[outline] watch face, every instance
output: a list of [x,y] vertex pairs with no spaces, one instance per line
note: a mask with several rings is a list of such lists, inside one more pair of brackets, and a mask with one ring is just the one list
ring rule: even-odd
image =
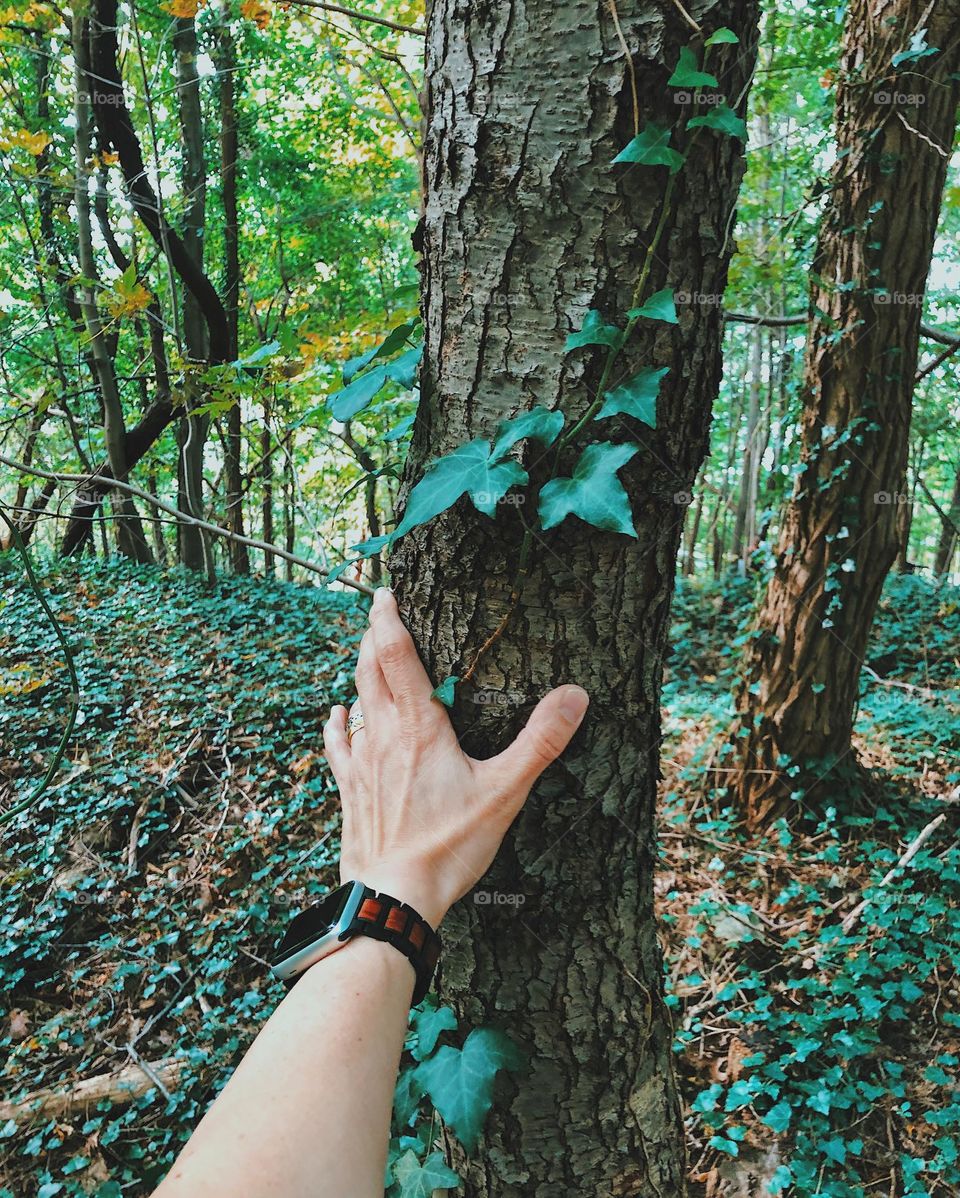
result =
[[276,951],[273,962],[275,968],[327,934],[337,925],[358,883],[350,882],[341,886],[323,899],[298,915],[292,920]]

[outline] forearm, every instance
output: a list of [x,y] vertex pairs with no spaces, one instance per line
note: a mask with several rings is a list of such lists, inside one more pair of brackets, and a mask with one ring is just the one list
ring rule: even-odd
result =
[[264,1027],[157,1192],[157,1198],[197,1198],[228,1193],[235,1198],[381,1198],[393,1092],[415,977],[409,962],[394,947],[366,938],[357,938],[307,970]]

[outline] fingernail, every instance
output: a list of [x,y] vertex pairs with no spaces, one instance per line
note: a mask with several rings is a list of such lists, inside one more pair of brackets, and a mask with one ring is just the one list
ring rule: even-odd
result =
[[564,692],[560,705],[560,713],[572,724],[580,724],[587,710],[590,701],[587,692],[578,686],[569,686]]
[[392,595],[392,591],[387,587],[379,587],[374,591],[373,600],[373,605],[378,605],[383,603],[387,599],[388,595]]

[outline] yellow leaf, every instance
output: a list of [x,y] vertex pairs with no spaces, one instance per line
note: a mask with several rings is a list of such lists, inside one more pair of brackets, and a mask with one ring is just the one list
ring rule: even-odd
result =
[[240,8],[241,15],[247,19],[254,21],[259,29],[265,29],[269,23],[272,15],[270,7],[259,0],[242,0]]
[[137,281],[129,282],[122,277],[113,288],[111,293],[106,302],[106,306],[111,315],[116,318],[128,315],[133,315],[147,308],[153,299],[153,295]]
[[187,19],[195,17],[200,7],[200,0],[169,0],[171,1],[160,5],[161,9],[173,16],[179,18]]
[[0,148],[6,149],[19,148],[27,150],[31,155],[40,156],[52,140],[45,132],[32,133],[25,129],[21,129],[14,132],[10,132],[0,135]]

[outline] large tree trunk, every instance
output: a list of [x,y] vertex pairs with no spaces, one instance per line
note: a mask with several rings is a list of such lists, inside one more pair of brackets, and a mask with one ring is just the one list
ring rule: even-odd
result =
[[[583,684],[593,700],[578,742],[529,799],[484,888],[523,897],[523,906],[462,902],[447,918],[441,992],[469,1025],[499,1023],[530,1051],[530,1064],[487,1119],[485,1148],[468,1160],[455,1153],[469,1198],[549,1198],[576,1193],[676,1197],[684,1192],[683,1132],[672,1074],[670,1021],[661,999],[661,963],[652,905],[661,669],[677,551],[689,492],[703,456],[720,370],[720,315],[717,303],[683,306],[678,327],[642,322],[617,362],[627,373],[652,363],[671,366],[660,393],[657,431],[629,422],[592,426],[560,456],[560,474],[568,474],[583,443],[625,434],[647,444],[621,474],[633,502],[638,539],[600,531],[571,517],[552,532],[537,535],[514,601],[511,592],[524,525],[535,525],[535,512],[503,505],[494,521],[460,505],[401,541],[391,560],[402,609],[434,678],[463,673],[494,629],[507,622],[457,696],[453,717],[468,750],[482,756],[503,744],[548,686],[569,680]],[[610,161],[635,133],[629,66],[608,9],[576,0],[492,4],[434,0],[427,37],[422,397],[408,467],[408,485],[432,457],[492,431],[499,420],[538,403],[566,412],[568,429],[587,409],[600,372],[600,352],[565,353],[565,339],[592,306],[623,322],[659,221],[664,222],[646,291],[669,286],[713,296],[724,291],[732,211],[742,171],[742,145],[720,134],[702,137],[671,189],[665,168],[613,168]],[[678,129],[684,118],[665,83],[683,45],[696,41],[673,0],[619,5],[619,22],[635,68],[640,127],[650,119]],[[753,0],[697,4],[705,31],[730,25],[744,42],[712,52],[711,67],[734,102],[744,94],[753,64],[757,11]],[[548,478],[552,459],[528,449],[526,463],[536,483]]]
[[[852,0],[848,8],[837,100],[837,161],[811,273],[811,318],[805,358],[802,470],[785,514],[771,578],[747,657],[736,733],[733,790],[754,827],[802,801],[816,808],[821,795],[836,801],[836,768],[846,773],[861,666],[882,584],[898,550],[897,506],[905,500],[905,473],[923,296],[932,253],[960,91],[960,2],[944,0],[931,8],[926,0]],[[895,72],[890,63],[925,28],[927,45],[938,49]]]

